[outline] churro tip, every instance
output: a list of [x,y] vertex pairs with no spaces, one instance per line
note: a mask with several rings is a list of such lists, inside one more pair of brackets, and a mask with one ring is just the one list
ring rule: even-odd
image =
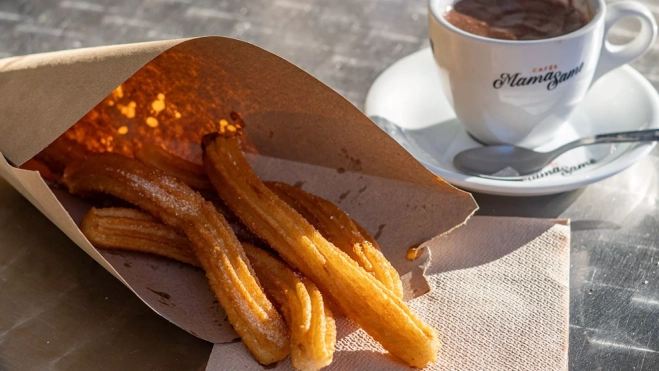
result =
[[207,146],[211,145],[216,138],[221,135],[221,134],[217,132],[213,132],[211,133],[205,134],[202,138],[201,144],[202,146],[202,150],[205,151]]

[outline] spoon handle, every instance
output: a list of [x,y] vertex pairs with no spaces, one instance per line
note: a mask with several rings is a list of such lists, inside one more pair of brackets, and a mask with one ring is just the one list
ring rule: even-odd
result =
[[557,155],[577,147],[588,145],[604,143],[621,143],[630,142],[653,141],[659,141],[659,129],[649,129],[651,130],[646,130],[623,132],[603,134],[583,138],[567,144],[553,151],[551,151]]
[[611,143],[626,142],[649,141],[659,141],[659,129],[653,129],[647,130],[613,133],[597,135],[594,138],[594,143]]

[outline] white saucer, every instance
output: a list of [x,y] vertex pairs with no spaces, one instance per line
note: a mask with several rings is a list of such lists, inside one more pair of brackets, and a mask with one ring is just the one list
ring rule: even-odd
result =
[[[430,170],[451,184],[468,190],[497,195],[528,196],[552,194],[576,189],[609,177],[631,166],[651,151],[656,143],[603,144],[578,148],[563,155],[533,178],[517,181],[489,179],[467,175],[456,170],[452,164],[453,158],[459,151],[481,146],[470,137],[457,120],[440,86],[438,74],[430,49],[425,49],[406,57],[392,65],[375,80],[367,95],[365,109],[366,114]],[[611,72],[595,83],[586,98],[560,130],[555,140],[538,148],[539,151],[547,151],[579,138],[604,133],[655,128],[659,128],[659,96],[652,85],[638,72],[628,65]]]

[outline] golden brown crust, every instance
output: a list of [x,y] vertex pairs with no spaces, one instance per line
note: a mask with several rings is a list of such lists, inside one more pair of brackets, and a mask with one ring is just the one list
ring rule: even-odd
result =
[[364,231],[359,228],[347,214],[333,203],[320,197],[311,194],[301,189],[285,183],[273,182],[265,182],[268,188],[307,219],[327,240],[346,253],[364,269],[371,274],[393,292],[398,298],[403,298],[403,287],[398,273],[377,247],[369,241],[373,239]]
[[226,221],[215,209],[213,205],[183,183],[161,171],[134,159],[111,153],[90,155],[86,160],[73,163],[65,169],[63,181],[71,193],[82,194],[93,192],[107,193],[136,205],[172,227],[183,232],[189,239],[195,255],[200,262],[219,301],[227,313],[229,320],[248,348],[260,363],[269,364],[285,358],[289,350],[287,330],[283,320],[266,296],[258,282],[242,247]]
[[[318,370],[331,363],[336,339],[336,329],[333,316],[317,287],[308,279],[292,270],[288,265],[264,250],[243,242],[243,248],[267,295],[279,304],[289,329],[291,360],[294,367],[299,370],[306,371]],[[94,246],[101,248],[119,249],[149,253],[169,258],[198,267],[201,265],[192,252],[189,240],[170,227],[161,223],[150,215],[138,210],[125,208],[112,208],[100,209],[92,208],[83,219],[81,230]]]
[[207,177],[202,165],[196,164],[167,151],[158,145],[152,144],[144,144],[141,149],[136,152],[135,157],[139,160],[146,164],[157,168],[182,181],[192,188],[203,192],[203,196],[214,204],[216,208],[227,221],[240,241],[245,241],[258,246],[263,245],[263,242],[249,230],[242,223],[228,207],[226,207],[222,201],[218,199],[215,191]]
[[268,295],[280,304],[282,312],[290,328],[291,359],[293,367],[298,370],[307,371],[319,370],[332,362],[336,337],[336,329],[333,316],[326,304],[321,293],[314,283],[300,274],[295,272],[285,263],[263,250],[243,242],[245,251]]
[[213,188],[205,173],[203,166],[186,160],[176,155],[169,152],[160,146],[153,144],[145,144],[135,153],[135,157],[146,164],[150,165],[163,171],[173,176],[195,189],[202,190],[212,190]]
[[118,249],[148,253],[170,258],[199,268],[201,265],[192,251],[188,238],[162,223],[150,215],[136,209],[122,208],[92,208],[83,218],[80,229],[87,238],[95,247],[107,249]]
[[395,295],[385,286],[363,270],[346,254],[327,241],[306,219],[280,199],[258,178],[246,161],[237,137],[224,137],[217,134],[204,136],[203,143],[205,168],[210,180],[222,198],[242,220],[245,224],[277,251],[283,259],[310,279],[339,306],[348,317],[352,319],[394,356],[411,366],[421,368],[434,361],[439,345],[436,330],[424,323]]
[[375,249],[380,250],[381,250],[379,246],[373,236],[372,236],[358,223],[353,219],[353,221],[352,219],[354,225],[357,230],[365,240],[371,244]]

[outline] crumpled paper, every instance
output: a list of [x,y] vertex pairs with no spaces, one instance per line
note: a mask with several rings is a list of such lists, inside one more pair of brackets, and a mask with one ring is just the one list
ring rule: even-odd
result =
[[[408,302],[412,310],[438,330],[442,346],[435,363],[426,370],[567,370],[568,360],[569,313],[569,223],[564,220],[488,217],[472,217],[468,223],[445,236],[430,243],[431,260],[426,273],[432,291]],[[337,319],[337,344],[333,363],[323,370],[404,370],[410,369],[388,356],[377,342],[347,319]],[[229,370],[260,370],[265,368],[256,362],[239,340],[234,343],[214,345],[206,371]],[[286,359],[266,369],[291,370],[290,358]]]

